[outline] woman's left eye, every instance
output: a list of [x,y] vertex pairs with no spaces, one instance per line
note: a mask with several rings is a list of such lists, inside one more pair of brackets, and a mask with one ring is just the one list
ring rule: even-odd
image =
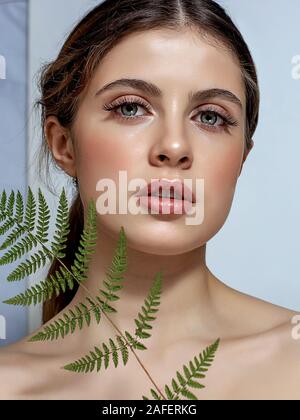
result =
[[[134,100],[135,101],[127,100],[123,101],[118,101],[108,105],[104,105],[103,109],[106,111],[113,112],[114,116],[122,120],[134,120],[142,117],[145,115],[132,115],[137,113],[138,108],[143,108],[150,112],[151,110],[150,106],[142,101]],[[200,121],[202,122],[196,121],[196,123],[215,131],[225,129],[229,126],[236,126],[239,124],[228,114],[224,115],[224,116],[217,112],[209,106],[209,109],[200,110],[195,116],[201,116]],[[117,112],[119,108],[127,115]],[[216,123],[221,120],[221,125]],[[204,118],[205,121],[202,120],[205,116],[209,118]]]
[[[211,127],[214,130],[218,130],[220,126],[222,128],[226,128],[229,126],[237,126],[238,124],[230,115],[224,116],[213,110],[207,109],[209,110],[203,110],[201,111],[197,114],[195,115],[200,115],[200,119],[201,123],[205,126]],[[221,123],[217,124],[218,121],[221,121]]]

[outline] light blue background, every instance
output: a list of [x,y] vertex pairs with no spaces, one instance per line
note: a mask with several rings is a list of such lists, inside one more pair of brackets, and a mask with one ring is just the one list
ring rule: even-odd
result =
[[[224,226],[207,245],[207,262],[210,269],[223,281],[232,287],[249,294],[282,306],[300,310],[300,252],[298,242],[300,231],[300,225],[298,217],[300,213],[300,167],[299,163],[300,149],[299,115],[300,111],[300,66],[296,67],[296,62],[300,62],[300,4],[299,0],[290,0],[283,5],[282,0],[219,0],[220,4],[224,5],[239,28],[249,46],[258,70],[261,94],[260,121],[254,137],[255,145],[246,162],[239,180],[231,212]],[[55,58],[66,36],[85,11],[100,2],[93,0],[30,0],[29,77],[29,102],[31,106],[36,96],[36,73],[43,62]],[[17,145],[11,146],[11,152],[6,151],[0,170],[6,175],[7,182],[13,186],[16,178],[14,171],[9,172],[8,165],[13,162],[17,153],[24,166],[25,151],[19,135]],[[40,141],[38,130],[38,120],[34,120],[31,125],[29,148],[29,161],[33,154],[33,150]],[[16,337],[22,335],[17,322],[11,334]],[[9,128],[16,130],[15,118],[7,119]],[[38,318],[31,308],[31,329]],[[34,173],[30,171],[29,182],[32,186],[35,181]],[[19,318],[21,309],[16,309]],[[1,154],[6,149],[1,147]],[[24,45],[21,54],[25,52]]]
[[[27,80],[28,76],[27,69],[27,1],[0,0],[0,54],[6,59],[6,79],[0,80],[0,189],[1,195],[4,188],[8,196],[12,190],[21,192],[24,196],[27,186],[26,163],[27,158],[26,151],[27,130],[26,125],[27,89]],[[0,346],[8,344],[16,340],[27,332],[27,310],[2,304],[2,301],[25,290],[26,281],[7,283],[6,278],[24,259],[11,264],[0,267],[0,316],[4,316],[6,321],[6,340],[0,340]],[[0,244],[4,242],[6,236],[0,236]],[[0,251],[1,257],[8,251]]]

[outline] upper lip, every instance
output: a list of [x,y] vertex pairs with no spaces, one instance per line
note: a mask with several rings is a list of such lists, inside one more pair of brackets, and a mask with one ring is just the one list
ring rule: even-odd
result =
[[147,196],[159,192],[159,188],[164,189],[169,192],[172,193],[171,187],[175,188],[174,189],[174,194],[178,193],[182,200],[185,200],[194,203],[196,202],[194,193],[190,189],[182,180],[177,180],[159,179],[161,180],[155,179],[137,193],[136,196]]

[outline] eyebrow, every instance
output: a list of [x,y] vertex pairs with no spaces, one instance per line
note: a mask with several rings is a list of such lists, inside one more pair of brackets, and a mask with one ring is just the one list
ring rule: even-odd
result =
[[[162,97],[162,92],[160,88],[156,85],[148,81],[140,79],[133,79],[123,78],[114,81],[107,84],[99,90],[97,92],[95,96],[98,96],[107,91],[116,89],[122,87],[128,87],[142,91],[147,94],[153,97],[160,98]],[[233,103],[238,106],[242,110],[243,108],[242,103],[238,97],[230,91],[218,88],[211,88],[211,89],[196,91],[189,91],[188,98],[190,102],[202,101],[215,98],[218,98],[229,101]]]

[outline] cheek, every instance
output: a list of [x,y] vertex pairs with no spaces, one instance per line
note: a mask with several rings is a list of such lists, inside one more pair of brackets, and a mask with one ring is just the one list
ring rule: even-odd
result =
[[236,146],[231,148],[220,153],[215,157],[213,165],[210,166],[209,175],[212,190],[216,192],[221,194],[227,191],[229,192],[235,189],[236,183],[238,179],[239,174],[242,162],[242,156],[243,152],[239,144]]
[[109,138],[93,138],[81,142],[82,146],[79,149],[79,158],[78,167],[79,175],[83,181],[83,179],[96,180],[96,182],[101,178],[105,178],[118,179],[118,172],[122,170],[129,170],[132,165],[133,157],[130,153],[130,149],[123,146]]
[[231,207],[242,161],[242,152],[241,147],[235,147],[225,152],[217,154],[213,162],[206,171],[205,180],[205,214],[215,222],[219,228],[225,221]]

